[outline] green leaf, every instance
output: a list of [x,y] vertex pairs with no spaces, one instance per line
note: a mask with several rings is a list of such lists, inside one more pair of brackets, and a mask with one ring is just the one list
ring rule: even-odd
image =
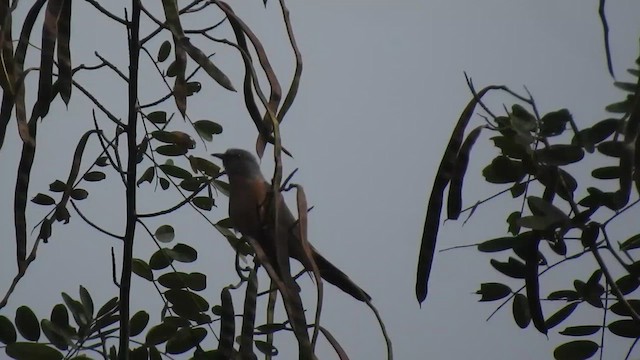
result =
[[175,237],[175,235],[174,228],[170,225],[162,225],[156,229],[155,234],[154,234],[156,239],[160,242],[164,243],[168,243],[172,241]]
[[38,320],[36,316],[33,312],[29,307],[23,305],[16,309],[15,321],[15,325],[19,333],[27,340],[36,342],[40,337],[40,325]]
[[618,320],[608,325],[608,329],[614,334],[621,337],[630,338],[634,339],[640,337],[640,325],[636,324],[633,320]]
[[169,57],[171,50],[171,43],[168,41],[164,41],[161,45],[158,52],[157,58],[158,62],[163,62]]
[[187,179],[193,177],[193,175],[188,171],[175,165],[163,164],[164,165],[159,165],[160,169],[167,175],[173,177],[183,179]]
[[100,171],[90,171],[92,172],[87,172],[83,177],[84,180],[91,182],[95,182],[100,181],[105,179],[106,177],[105,173],[104,173]]
[[80,188],[76,188],[71,191],[70,196],[75,200],[82,200],[87,198],[88,196],[88,192],[85,190]]
[[490,259],[490,264],[498,271],[503,274],[509,277],[520,279],[524,279],[525,273],[525,265],[520,261],[512,257],[509,257],[508,262],[501,262],[494,259]]
[[634,235],[620,244],[619,246],[621,250],[625,251],[640,248],[640,233]]
[[6,346],[6,354],[14,359],[25,360],[31,360],[35,359],[42,360],[59,360],[63,358],[63,354],[57,350],[47,345],[40,343],[35,343],[17,342]]
[[96,159],[95,164],[100,167],[104,167],[108,165],[109,164],[107,156],[101,156]]
[[139,335],[145,329],[148,324],[149,320],[149,314],[145,311],[137,311],[132,317],[130,321],[130,335],[135,336]]
[[162,322],[164,323],[162,323],[153,327],[147,332],[146,337],[145,344],[150,345],[157,345],[165,342],[169,339],[176,333],[178,329],[175,325]]
[[565,306],[549,317],[545,322],[546,328],[551,329],[559,324],[567,318],[575,310],[579,303],[578,302],[574,302]]
[[49,320],[43,319],[41,322],[42,332],[51,343],[57,348],[64,351],[68,349],[71,340],[65,332],[58,327]]
[[170,184],[168,180],[164,178],[160,178],[159,181],[160,185],[163,190],[167,190],[169,188]]
[[173,262],[173,258],[169,256],[169,249],[163,249],[157,250],[151,257],[149,261],[149,266],[154,270],[158,270],[163,269],[169,266]]
[[85,327],[89,324],[89,320],[86,316],[82,304],[76,300],[72,298],[67,294],[63,292],[61,295],[66,305],[71,312],[77,325],[81,327]]
[[586,336],[594,334],[602,329],[602,326],[596,325],[590,326],[576,326],[568,327],[559,333],[566,336]]
[[52,324],[61,329],[66,329],[72,331],[69,322],[69,317],[67,309],[63,304],[58,304],[53,307],[51,312],[51,316],[50,316]]
[[192,203],[197,207],[201,209],[206,211],[210,211],[213,207],[214,203],[213,199],[207,196],[197,196],[199,197],[195,197],[192,199]]
[[132,272],[144,279],[148,280],[149,281],[153,281],[153,274],[151,269],[149,265],[143,260],[137,258],[133,258],[135,259],[132,259]]
[[167,341],[166,348],[167,353],[172,354],[178,354],[183,353],[191,349],[200,343],[206,337],[207,333],[206,329],[202,328],[182,328],[176,332],[172,338]]
[[91,297],[89,292],[88,292],[86,288],[81,285],[80,284],[79,290],[81,303],[87,317],[91,319],[93,316],[94,309],[94,305]]
[[205,177],[194,177],[187,179],[185,179],[178,185],[182,188],[187,191],[193,191],[191,192],[198,190],[204,183],[208,182],[207,178]]
[[38,193],[31,201],[36,204],[41,205],[53,205],[56,203],[54,199],[47,195],[46,194]]
[[593,341],[585,340],[578,340],[563,344],[557,347],[554,351],[554,358],[557,360],[583,360],[591,358],[599,349],[599,345]]
[[501,299],[511,294],[512,290],[506,285],[499,283],[482,283],[480,289],[475,293],[481,295],[480,302],[493,301]]
[[512,306],[512,311],[513,317],[517,325],[522,329],[526,328],[530,324],[531,318],[528,305],[528,301],[525,295],[519,293],[514,296]]
[[147,118],[151,123],[158,124],[163,124],[167,122],[167,113],[164,111],[156,111],[151,113],[147,114]]
[[17,339],[17,335],[16,330],[13,324],[6,316],[0,315],[0,342],[7,344],[15,343]]
[[212,141],[214,135],[222,133],[223,130],[221,125],[209,120],[197,120],[193,125],[195,129],[202,138],[207,141]]
[[147,182],[151,183],[154,177],[155,173],[155,169],[152,165],[151,167],[147,168],[140,178],[138,180],[136,183],[137,186],[140,186],[143,182]]
[[193,156],[189,156],[189,159],[191,167],[194,172],[200,172],[212,177],[216,177],[220,172],[220,167],[217,165],[203,158]]
[[98,318],[106,314],[115,309],[118,305],[118,297],[114,297],[109,300],[101,307],[97,313],[96,317]]

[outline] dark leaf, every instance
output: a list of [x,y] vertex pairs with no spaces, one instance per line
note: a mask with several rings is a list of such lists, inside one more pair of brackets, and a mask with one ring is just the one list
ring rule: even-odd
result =
[[206,211],[210,211],[213,207],[214,203],[213,199],[207,196],[200,196],[192,199],[192,203],[197,207],[201,209]]
[[129,360],[147,360],[149,355],[148,353],[148,349],[146,347],[142,346],[140,347],[135,348],[129,352]]
[[168,289],[164,294],[166,298],[172,305],[181,307],[186,308],[193,308],[197,311],[206,311],[209,307],[208,302],[201,296],[190,291],[179,289]]
[[194,81],[190,82],[189,81],[186,85],[186,94],[187,96],[191,96],[196,93],[197,93],[201,90],[202,86],[200,82]]
[[63,182],[59,180],[56,180],[49,185],[49,190],[53,192],[62,192],[66,190],[66,184]]
[[83,177],[83,179],[87,181],[94,182],[100,181],[105,179],[106,177],[105,173],[104,173],[100,171],[93,171],[86,173]]
[[637,289],[640,285],[640,281],[635,275],[627,274],[618,279],[615,283],[623,294],[623,295],[627,295],[631,293]]
[[155,111],[146,115],[147,119],[152,123],[157,124],[163,124],[167,122],[167,113],[164,111]]
[[35,342],[40,338],[40,325],[38,320],[36,316],[33,312],[29,307],[23,305],[16,309],[15,321],[15,325],[19,333],[27,340]]
[[183,353],[191,349],[200,343],[206,337],[207,333],[206,329],[202,328],[182,328],[175,333],[174,336],[167,341],[166,348],[167,353],[172,354],[178,354]]
[[179,289],[188,287],[187,283],[188,281],[188,274],[181,272],[171,272],[161,275],[158,279],[158,283],[164,287],[170,289]]
[[521,217],[521,212],[519,211],[515,211],[510,214],[507,219],[507,222],[509,226],[508,229],[509,233],[510,233],[515,236],[519,234],[520,230],[520,226],[518,222]]
[[545,323],[547,329],[551,329],[564,321],[568,317],[569,317],[579,304],[578,302],[574,302],[565,306],[557,311],[546,320]]
[[168,180],[164,178],[160,178],[159,181],[160,185],[163,190],[167,190],[169,188],[170,184]]
[[163,62],[167,59],[170,54],[171,50],[171,43],[168,41],[164,41],[161,45],[158,52],[157,58],[158,62]]
[[160,324],[153,327],[147,332],[146,337],[145,343],[148,345],[157,345],[165,342],[173,336],[174,336],[178,329],[175,325],[164,322]]
[[89,320],[86,315],[83,308],[82,304],[76,300],[72,298],[67,294],[63,292],[61,295],[66,305],[71,312],[74,318],[74,320],[79,327],[85,327],[89,324]]
[[510,159],[504,156],[499,156],[494,158],[491,164],[483,169],[482,173],[487,182],[498,184],[514,183],[519,181],[525,176],[525,172],[521,162]]
[[480,289],[475,293],[481,295],[481,299],[479,301],[483,302],[486,301],[493,301],[501,299],[511,294],[512,290],[506,285],[499,283],[482,283]]
[[199,189],[202,185],[208,181],[205,177],[194,177],[187,179],[185,179],[178,185],[182,188],[187,191],[195,191]]
[[590,128],[589,135],[591,141],[595,144],[602,142],[610,136],[617,130],[621,123],[622,122],[618,119],[609,118],[601,121],[597,123]]
[[46,194],[38,193],[31,201],[36,204],[41,205],[53,205],[56,203],[54,199],[47,195]]
[[497,238],[485,241],[479,244],[478,245],[478,251],[488,253],[497,252],[511,249],[515,246],[517,246],[521,243],[517,237],[500,237],[502,238]]
[[519,293],[514,295],[512,306],[512,313],[515,321],[518,326],[523,329],[527,327],[531,320],[528,303],[527,297]]
[[109,164],[107,156],[101,156],[96,159],[95,164],[100,167],[104,167],[108,165]]
[[634,98],[633,95],[628,95],[626,99],[624,101],[607,105],[604,109],[609,112],[614,113],[624,114],[631,111],[633,108],[633,102]]
[[189,274],[187,279],[188,283],[188,287],[192,290],[197,291],[201,291],[205,289],[206,287],[206,275],[202,273],[197,272],[193,272]]
[[44,360],[59,360],[63,358],[63,354],[57,350],[47,345],[40,343],[35,343],[18,342],[10,344],[6,348],[6,354],[14,359],[25,360],[33,359]]
[[197,258],[197,251],[193,248],[185,244],[180,243],[175,245],[169,254],[174,260],[185,263],[189,263],[195,261]]
[[624,144],[620,141],[614,140],[607,141],[600,143],[597,147],[598,151],[602,154],[610,157],[614,157],[619,158],[624,152]]
[[566,124],[571,121],[572,117],[570,112],[566,109],[562,109],[557,111],[547,113],[541,118],[540,135],[546,137],[556,136],[562,134],[566,128]]
[[[626,305],[622,302],[618,301],[611,306],[610,309],[614,314],[621,316],[629,317],[632,315],[631,314]],[[636,299],[628,299],[627,302],[636,313],[640,312],[640,300]]]
[[490,260],[491,265],[498,271],[506,276],[519,279],[523,279],[525,276],[525,265],[521,262],[513,257],[509,257],[508,262],[501,262],[494,259]]
[[261,352],[266,355],[276,356],[278,354],[278,350],[273,345],[261,340],[255,340],[255,344],[257,349]]
[[145,329],[148,324],[149,320],[149,314],[145,311],[139,311],[133,315],[130,321],[130,335],[135,336],[139,335]]
[[584,155],[584,150],[580,147],[575,145],[557,144],[534,151],[539,161],[551,165],[559,166],[566,165],[577,162],[583,159]]
[[630,338],[634,339],[640,337],[640,326],[633,320],[618,320],[608,325],[608,329],[614,334],[621,337]]
[[57,348],[61,350],[67,350],[72,340],[68,336],[67,334],[52,322],[44,318],[41,322],[42,332],[51,343]]
[[532,150],[529,145],[527,145],[516,142],[514,136],[497,136],[490,139],[494,142],[495,147],[500,148],[502,155],[506,156],[513,159],[522,159],[528,157],[528,152]]
[[191,178],[192,174],[186,170],[183,169],[177,166],[168,164],[162,164],[164,165],[159,165],[160,169],[167,175],[169,176],[178,178],[183,179]]
[[0,315],[0,342],[5,344],[9,344],[14,343],[17,339],[17,335],[16,330],[13,324],[6,316]]
[[548,299],[551,300],[557,300],[564,299],[568,301],[572,301],[580,299],[580,297],[576,291],[572,290],[559,290],[561,291],[556,291],[549,294]]
[[155,169],[152,165],[151,167],[147,168],[140,178],[138,180],[136,183],[137,186],[140,186],[143,182],[147,182],[151,183],[154,177],[155,173]]
[[599,345],[593,341],[583,340],[579,340],[566,343],[559,346],[554,350],[554,358],[557,360],[583,360],[591,358],[599,349]]
[[621,174],[621,172],[619,166],[610,166],[606,167],[601,167],[593,170],[591,174],[594,178],[603,180],[612,179],[616,179],[620,178]]
[[156,148],[156,152],[162,155],[167,156],[178,156],[185,155],[188,151],[189,150],[185,148],[177,145],[163,145]]
[[70,196],[75,200],[82,200],[87,198],[88,196],[88,192],[85,190],[80,188],[76,188],[71,191]]
[[594,334],[602,329],[602,326],[596,325],[589,326],[576,326],[568,327],[558,333],[567,336],[586,336]]

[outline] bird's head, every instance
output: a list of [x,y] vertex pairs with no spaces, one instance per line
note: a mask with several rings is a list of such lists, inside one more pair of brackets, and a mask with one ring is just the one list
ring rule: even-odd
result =
[[236,176],[251,177],[262,176],[259,165],[255,157],[248,151],[241,149],[230,148],[226,152],[213,154],[211,155],[222,160],[227,175],[231,177]]

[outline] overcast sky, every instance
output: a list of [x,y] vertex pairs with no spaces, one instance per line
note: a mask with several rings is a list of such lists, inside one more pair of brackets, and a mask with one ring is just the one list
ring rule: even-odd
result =
[[[309,217],[309,241],[371,295],[391,334],[397,359],[550,359],[553,347],[571,339],[556,335],[564,324],[552,330],[548,339],[531,328],[520,330],[512,319],[510,303],[489,322],[484,321],[499,303],[478,303],[476,292],[481,282],[500,281],[517,286],[491,269],[488,257],[470,248],[436,255],[427,301],[419,307],[414,295],[415,271],[427,200],[439,161],[459,114],[470,98],[463,72],[470,74],[477,88],[491,84],[505,84],[520,92],[526,84],[543,113],[567,107],[581,127],[608,117],[603,106],[623,98],[607,73],[596,1],[560,0],[533,1],[465,0],[399,1],[357,1],[289,2],[293,26],[305,64],[298,98],[282,125],[283,142],[296,158],[285,162],[285,173],[300,168],[293,181],[304,186],[309,204],[315,206]],[[110,247],[120,254],[121,244],[93,232],[76,214],[69,225],[55,224],[53,239],[39,249],[39,256],[1,314],[12,318],[15,307],[25,304],[34,308],[40,318],[48,316],[52,305],[61,302],[60,291],[77,296],[78,284],[86,286],[100,305],[118,292],[111,282]],[[81,134],[91,128],[91,106],[75,88],[69,110],[58,100],[39,129],[38,150],[29,196],[47,191],[50,181],[67,178],[73,150]],[[199,249],[198,267],[184,265],[181,271],[202,271],[208,275],[207,299],[218,304],[220,288],[236,281],[231,247],[199,215],[186,208],[150,224],[154,228],[168,222],[175,227],[177,240]],[[224,126],[224,133],[205,146],[199,141],[194,154],[204,157],[232,146],[252,150],[257,133],[245,110],[241,94],[227,92],[202,75],[203,91],[188,100],[191,119],[210,119]],[[351,298],[327,284],[322,323],[338,338],[352,359],[384,359],[384,343],[372,312]],[[97,64],[96,50],[126,70],[124,32],[103,20],[84,2],[75,1],[72,40],[73,64]],[[270,1],[265,11],[260,0],[232,3],[237,12],[262,40],[283,85],[289,85],[293,62],[276,1]],[[628,0],[607,3],[614,68],[620,80],[629,80],[624,70],[632,66],[638,52],[640,2]],[[480,209],[463,228],[461,222],[448,222],[441,228],[438,249],[507,235],[504,219],[515,203],[501,200]],[[85,185],[91,196],[82,202],[83,210],[102,226],[123,234],[124,192],[112,171],[108,182]],[[21,145],[13,121],[0,155],[0,203],[4,204],[0,228],[13,229],[12,216],[13,192]],[[126,95],[118,78],[106,70],[94,73],[80,72],[76,80],[90,88],[122,118],[126,117]],[[484,134],[472,159],[463,196],[468,206],[502,188],[485,185],[479,172],[495,154]],[[543,296],[556,289],[571,288],[574,277],[586,280],[595,266],[590,259],[562,270],[562,276],[542,278]],[[238,54],[228,47],[208,45],[214,60],[239,89],[244,71]],[[0,259],[0,290],[3,294],[15,273],[14,233],[7,229]],[[141,104],[166,93],[148,58],[142,57]],[[132,308],[160,312],[159,297],[146,281],[135,278]],[[166,208],[177,202],[175,194],[155,193],[150,185],[140,187],[140,213]],[[631,342],[607,335],[606,359],[622,358]],[[147,260],[156,247],[139,227],[134,256]],[[209,12],[207,16],[190,16],[184,28],[196,28],[220,21],[219,13]],[[287,334],[275,339],[285,360],[296,350]],[[208,217],[214,221],[227,217],[226,200],[222,195]],[[35,204],[28,209],[28,223],[31,228],[47,213]],[[572,324],[601,323],[598,313],[585,311]],[[316,294],[307,276],[302,280],[304,299],[312,304]],[[318,353],[321,359],[336,358],[324,341]],[[121,15],[126,2],[109,2],[109,8]],[[98,150],[95,142],[82,165],[84,170]],[[544,303],[547,317],[562,305]],[[152,55],[168,34],[149,44]],[[620,222],[620,234],[638,231]],[[499,111],[508,98],[493,97]],[[37,52],[32,50],[29,61],[37,65]],[[178,118],[173,129],[188,129]],[[272,165],[265,159],[264,169],[270,176]],[[217,346],[213,339],[203,346],[208,349]],[[241,297],[235,297],[237,310],[241,310]],[[24,13],[28,2],[20,2],[20,12]],[[163,17],[158,7],[152,9],[159,18]],[[170,103],[161,109],[176,111]],[[220,36],[231,36],[227,29]]]

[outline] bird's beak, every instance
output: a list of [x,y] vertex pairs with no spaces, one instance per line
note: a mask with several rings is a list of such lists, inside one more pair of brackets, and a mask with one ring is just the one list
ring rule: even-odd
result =
[[213,156],[219,158],[219,159],[224,160],[225,156],[224,153],[212,153],[214,154],[210,154]]

